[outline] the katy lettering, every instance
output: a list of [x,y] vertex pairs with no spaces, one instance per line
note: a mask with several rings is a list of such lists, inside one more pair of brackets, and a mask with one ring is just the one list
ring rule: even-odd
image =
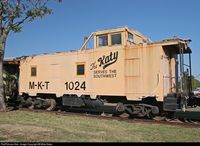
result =
[[103,70],[104,69],[113,64],[117,61],[118,57],[118,51],[116,52],[112,53],[114,52],[109,52],[111,53],[107,56],[104,55],[98,59],[99,65],[99,67],[103,66]]
[[38,83],[32,82],[30,80],[29,85],[29,89],[33,89],[37,88],[38,90],[41,89],[41,90],[44,89],[48,90],[49,86],[50,81],[49,83],[49,81],[41,82],[43,81],[39,82],[36,82]]

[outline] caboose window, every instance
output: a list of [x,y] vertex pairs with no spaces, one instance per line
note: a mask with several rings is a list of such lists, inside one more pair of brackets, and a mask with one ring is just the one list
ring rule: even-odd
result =
[[77,64],[77,75],[84,75],[85,73],[85,64]]
[[121,33],[117,34],[115,34],[111,35],[112,46],[113,45],[117,45],[121,44]]
[[128,41],[132,43],[134,42],[133,35],[132,33],[128,33]]
[[31,76],[34,77],[37,75],[37,68],[34,66],[35,67],[31,67]]
[[108,35],[101,35],[103,36],[99,36],[99,47],[103,46],[107,46],[108,44]]

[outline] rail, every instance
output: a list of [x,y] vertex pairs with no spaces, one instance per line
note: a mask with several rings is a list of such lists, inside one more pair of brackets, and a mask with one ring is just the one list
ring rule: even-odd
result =
[[94,34],[94,32],[92,32],[88,38],[86,40],[80,49],[80,51],[87,49],[86,48],[86,46],[89,41]]

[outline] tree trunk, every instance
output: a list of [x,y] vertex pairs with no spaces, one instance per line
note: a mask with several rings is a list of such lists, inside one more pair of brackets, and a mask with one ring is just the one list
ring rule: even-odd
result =
[[4,86],[3,83],[3,61],[4,57],[5,43],[6,43],[5,41],[6,39],[1,36],[0,37],[0,111],[5,111],[6,109],[6,107],[4,95],[4,91],[3,86]]

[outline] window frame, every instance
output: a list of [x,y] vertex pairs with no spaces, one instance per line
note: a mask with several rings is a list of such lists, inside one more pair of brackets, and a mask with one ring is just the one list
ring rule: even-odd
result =
[[[109,46],[109,34],[101,34],[103,35],[98,35],[97,38],[98,38],[97,45],[99,47],[104,47]],[[105,37],[106,35],[107,39],[107,44],[105,45],[100,45],[100,37]]]
[[[122,32],[117,32],[115,33],[111,33],[110,35],[110,39],[111,39],[110,41],[111,45],[110,43],[111,46],[122,45],[123,41],[122,43]],[[113,36],[116,35],[120,35],[120,44],[113,44]]]
[[[35,65],[33,66],[31,66],[30,71],[30,73],[31,77],[37,77],[37,66]],[[32,72],[33,74],[32,69],[35,68],[35,75],[32,74]]]
[[[134,43],[134,34],[129,32],[127,32],[128,34],[128,42],[133,43]],[[132,35],[132,40],[129,39],[129,36]]]
[[[86,71],[85,68],[86,64],[85,66],[85,62],[77,62],[76,65],[76,75],[79,76],[85,76]],[[78,67],[79,65],[83,65],[84,69],[84,70],[83,74],[78,74]]]

